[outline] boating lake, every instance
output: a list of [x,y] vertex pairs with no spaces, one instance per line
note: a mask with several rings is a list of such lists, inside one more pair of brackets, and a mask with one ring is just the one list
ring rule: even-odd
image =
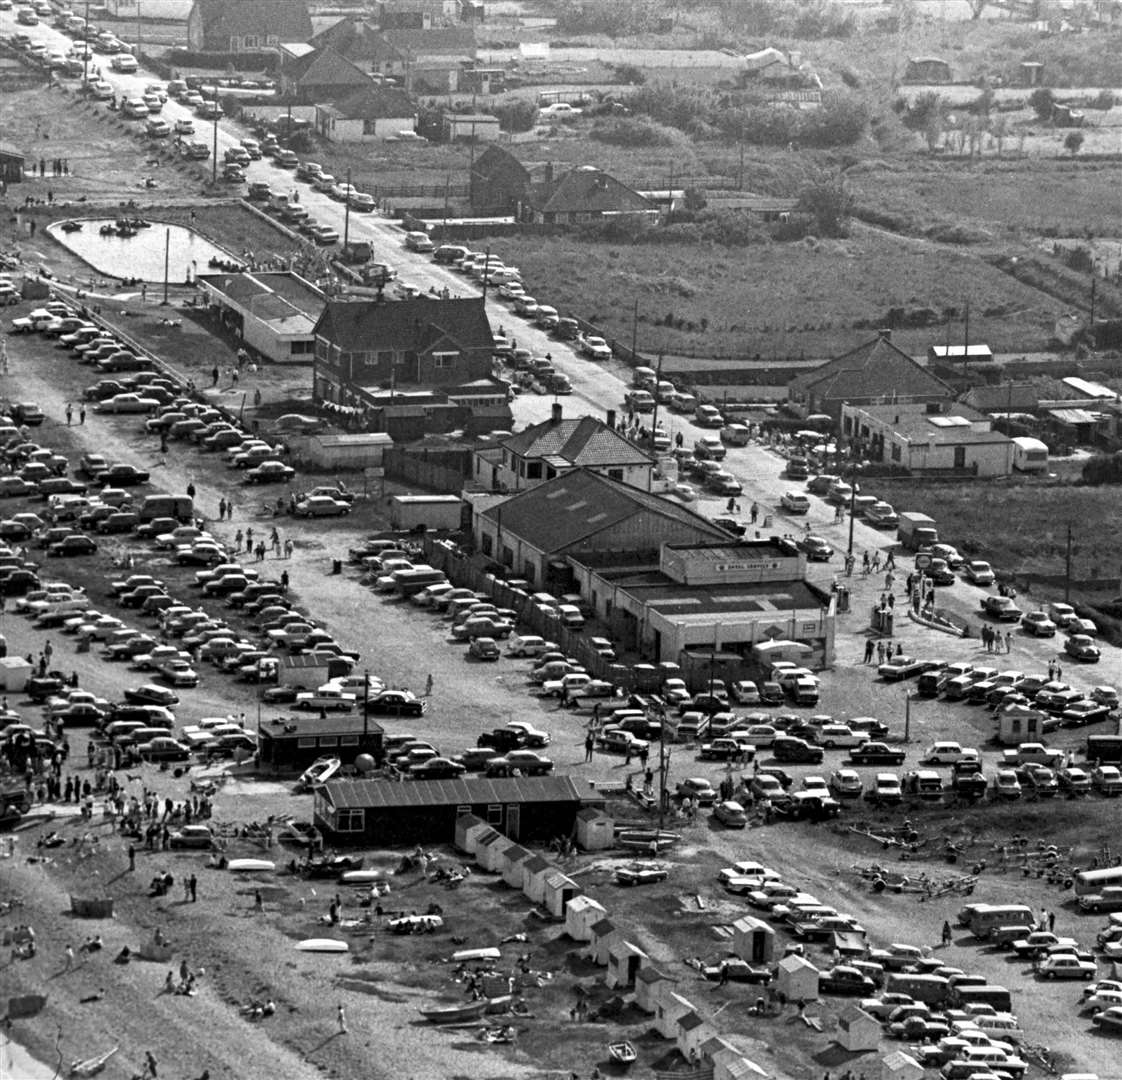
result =
[[82,259],[98,274],[119,279],[134,278],[153,284],[162,284],[164,280],[165,246],[170,231],[168,266],[168,280],[174,284],[183,284],[190,277],[211,272],[210,260],[237,261],[231,253],[218,247],[187,227],[153,222],[151,226],[139,229],[133,236],[101,235],[100,231],[103,226],[115,224],[115,219],[81,219],[82,230],[68,233],[62,229],[64,221],[53,222],[46,230],[56,240]]

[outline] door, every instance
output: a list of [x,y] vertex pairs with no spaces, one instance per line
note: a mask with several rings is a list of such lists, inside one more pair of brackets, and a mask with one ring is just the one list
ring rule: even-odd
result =
[[962,446],[956,446],[954,449],[954,469],[962,469],[966,467],[966,449]]
[[520,831],[520,807],[517,805],[508,805],[506,812],[507,827],[506,832],[507,836],[512,840],[518,840]]

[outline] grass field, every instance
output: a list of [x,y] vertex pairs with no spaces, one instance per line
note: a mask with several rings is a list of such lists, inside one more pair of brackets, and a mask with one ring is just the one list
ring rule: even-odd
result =
[[[838,354],[867,340],[893,307],[962,310],[964,297],[970,295],[972,334],[998,351],[1034,351],[1044,347],[1061,307],[1048,298],[993,269],[970,254],[863,229],[851,240],[770,245],[728,250],[692,245],[622,245],[565,238],[498,238],[489,245],[508,264],[521,267],[529,292],[563,312],[576,312],[629,345],[634,304],[639,302],[639,349],[673,354],[824,357]],[[906,351],[919,352],[946,337],[945,326],[899,332],[895,338]],[[665,326],[667,315],[683,323]],[[951,332],[959,335],[957,316]]]

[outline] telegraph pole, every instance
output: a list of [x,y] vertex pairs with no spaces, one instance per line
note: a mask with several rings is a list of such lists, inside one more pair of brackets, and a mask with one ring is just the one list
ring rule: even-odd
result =
[[346,174],[347,180],[347,194],[345,202],[344,232],[343,241],[343,255],[344,261],[347,261],[347,255],[349,232],[350,200],[351,178],[351,170],[349,167]]
[[1067,527],[1065,565],[1065,576],[1064,599],[1065,603],[1070,603],[1072,564],[1072,555],[1073,531],[1070,522]]
[[216,183],[217,179],[217,148],[218,120],[217,109],[213,121],[212,152],[212,183]]

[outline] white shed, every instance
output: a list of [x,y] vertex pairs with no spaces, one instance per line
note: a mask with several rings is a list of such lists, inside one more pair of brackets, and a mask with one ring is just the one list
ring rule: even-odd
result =
[[357,470],[365,468],[382,466],[384,452],[393,447],[393,440],[388,434],[375,432],[314,435],[306,438],[288,440],[294,456],[298,460],[328,470]]
[[909,1054],[900,1049],[882,1058],[880,1080],[922,1080],[924,1073],[923,1067]]
[[586,807],[578,812],[576,824],[576,843],[584,851],[605,850],[612,847],[614,842],[614,820],[603,811],[592,807]]
[[719,1040],[726,1046],[709,1055],[713,1063],[714,1073],[714,1080],[766,1080],[768,1074],[754,1062],[747,1058],[736,1048],[727,1044],[727,1040]]
[[[695,1011],[693,1004],[680,995],[669,990],[664,990],[659,998],[655,1015],[654,1028],[666,1039],[676,1039],[678,1034],[678,1022],[680,1018],[688,1013]],[[669,982],[662,985],[669,986]]]
[[555,868],[551,868],[550,872],[546,874],[544,881],[542,903],[554,919],[566,918],[568,903],[579,895],[581,890],[578,884]]
[[533,854],[522,864],[522,890],[528,899],[537,904],[542,904],[544,900],[546,876],[556,871],[552,864],[539,854]]
[[592,940],[592,929],[595,924],[606,917],[606,911],[602,905],[591,897],[582,894],[572,897],[565,906],[565,931],[569,937],[576,941],[587,942]]
[[769,924],[755,917],[745,916],[733,922],[733,951],[738,958],[754,965],[766,965],[771,963],[775,939],[775,931]]
[[0,658],[0,680],[2,680],[2,690],[8,693],[19,693],[23,691],[32,675],[33,667],[24,657],[14,655]]
[[618,942],[623,940],[623,933],[609,917],[605,916],[592,925],[587,955],[591,961],[599,966],[608,966],[611,948]]
[[518,845],[501,834],[496,832],[493,836],[486,834],[480,838],[476,852],[476,859],[479,866],[492,873],[500,873],[504,867],[506,854],[509,849]]
[[795,955],[788,955],[778,962],[776,976],[776,990],[788,1001],[812,1001],[818,999],[819,971],[815,966],[803,957]]
[[690,1060],[699,1061],[703,1044],[717,1036],[718,1032],[714,1025],[705,1019],[695,1010],[691,1010],[678,1019],[676,1040],[679,1051]]
[[882,1033],[881,1025],[878,1020],[851,1001],[842,1010],[838,1016],[835,1039],[842,1048],[854,1054],[878,1049]]
[[635,990],[635,1003],[642,1011],[652,1014],[657,1013],[658,1001],[664,987],[672,987],[677,984],[652,964],[648,964],[641,967],[636,977]]
[[644,964],[649,962],[649,957],[639,945],[621,938],[609,942],[607,972],[605,976],[605,982],[608,987],[618,989],[631,987]]
[[460,850],[475,857],[481,838],[491,833],[498,835],[495,829],[474,814],[465,814],[457,818],[455,825],[454,845]]
[[505,882],[510,887],[521,891],[523,883],[523,866],[531,857],[531,852],[517,844],[512,844],[504,853],[500,871]]

